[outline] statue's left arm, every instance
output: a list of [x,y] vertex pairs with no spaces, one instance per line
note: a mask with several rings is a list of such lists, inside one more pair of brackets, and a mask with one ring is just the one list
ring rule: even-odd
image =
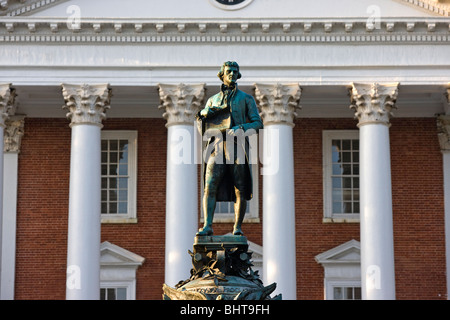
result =
[[260,116],[258,110],[256,103],[253,97],[249,95],[247,95],[245,99],[246,107],[247,114],[246,114],[248,121],[247,123],[243,124],[242,125],[244,131],[246,131],[250,129],[253,129],[257,131],[263,128],[263,124]]

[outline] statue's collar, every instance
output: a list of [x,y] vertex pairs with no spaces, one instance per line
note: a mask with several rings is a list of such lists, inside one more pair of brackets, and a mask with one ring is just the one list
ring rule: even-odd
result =
[[221,91],[224,92],[228,91],[228,90],[232,91],[236,91],[237,89],[237,84],[236,84],[233,86],[227,86],[224,84],[222,84],[221,87]]

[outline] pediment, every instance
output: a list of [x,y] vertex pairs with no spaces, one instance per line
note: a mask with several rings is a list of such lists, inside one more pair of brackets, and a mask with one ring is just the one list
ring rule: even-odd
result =
[[354,263],[360,263],[360,243],[354,239],[324,252],[316,256],[315,259],[317,262],[323,265],[325,264]]
[[129,266],[133,265],[137,267],[141,265],[146,259],[142,257],[125,249],[106,241],[101,244],[100,250],[101,252],[100,262],[102,266],[112,265],[117,266]]
[[46,17],[72,17],[79,14],[81,18],[142,18],[155,19],[230,18],[342,18],[357,17],[361,18],[386,17],[416,17],[449,16],[450,3],[436,0],[424,0],[420,1],[406,0],[378,0],[375,5],[373,0],[324,0],[320,1],[302,0],[244,0],[248,5],[231,6],[217,5],[217,0],[165,0],[161,1],[133,0],[126,1],[120,0],[98,0],[94,1],[86,0],[4,0],[0,15]]

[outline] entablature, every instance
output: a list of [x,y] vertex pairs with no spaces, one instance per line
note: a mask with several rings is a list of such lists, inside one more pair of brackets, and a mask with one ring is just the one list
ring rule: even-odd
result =
[[375,22],[371,19],[355,18],[328,19],[324,18],[310,19],[228,19],[142,19],[138,18],[128,19],[118,18],[102,19],[23,18],[9,17],[2,17],[0,21],[0,42],[60,42],[91,43],[184,43],[188,42],[201,43],[229,42],[240,43],[259,43],[263,42],[276,43],[315,43],[408,43],[412,44],[429,43],[441,43],[448,44],[450,40],[450,20],[446,18],[386,18]]

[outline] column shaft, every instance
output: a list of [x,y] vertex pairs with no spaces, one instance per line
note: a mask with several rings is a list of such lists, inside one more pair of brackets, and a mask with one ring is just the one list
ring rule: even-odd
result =
[[[2,269],[2,261],[3,235],[3,185],[4,175],[3,177],[4,169],[4,130],[6,121],[10,115],[14,114],[15,110],[15,89],[11,87],[11,84],[0,84],[0,289],[2,285],[1,283],[2,279],[1,275],[3,274]],[[0,292],[1,295],[1,289]]]
[[[166,236],[165,259],[165,280],[166,284],[173,286],[181,280],[189,278],[189,272],[192,267],[192,261],[189,259],[188,250],[192,250],[192,245],[198,226],[198,185],[197,166],[192,159],[194,152],[193,147],[194,129],[194,125],[173,125],[168,127],[167,158],[166,203]],[[180,152],[189,154],[182,155]]]
[[450,300],[450,151],[443,151],[443,166],[444,188],[444,204],[445,210],[445,233],[446,258],[447,292],[447,299]]
[[100,263],[101,207],[101,136],[102,120],[106,117],[105,112],[109,107],[111,92],[108,84],[90,85],[85,84],[80,85],[62,84],[62,90],[65,101],[63,108],[69,110],[67,116],[71,121],[70,127],[72,128],[71,149],[69,207],[67,265],[66,300],[98,300],[100,296]]
[[70,180],[69,209],[68,251],[67,262],[68,276],[67,281],[66,300],[98,300],[100,292],[100,226],[101,182],[101,143],[100,127],[92,125],[74,125],[72,129]]
[[360,190],[361,212],[360,220],[361,248],[362,299],[395,299],[395,280],[393,238],[392,203],[389,138],[389,127],[382,124],[369,124],[360,127]]
[[159,108],[164,111],[163,116],[167,121],[166,127],[168,127],[167,148],[166,197],[166,221],[165,244],[165,283],[170,286],[175,286],[178,282],[189,278],[192,267],[192,261],[187,252],[191,249],[198,226],[198,175],[197,165],[195,161],[194,140],[194,122],[195,115],[200,108],[203,101],[205,84],[184,85],[160,84],[159,89],[161,104]]
[[269,124],[264,127],[264,149],[268,152],[263,160],[264,166],[267,170],[263,177],[263,261],[263,279],[265,284],[277,283],[275,295],[281,293],[284,300],[295,300],[297,287],[296,276],[295,223],[295,210],[293,148],[292,127],[285,124]]
[[355,109],[355,115],[359,121],[358,125],[360,129],[360,205],[361,273],[362,299],[367,300],[386,300],[395,299],[395,279],[394,256],[391,177],[390,163],[389,122],[396,100],[398,89],[398,83],[382,84],[372,83],[374,84],[352,84],[351,93],[352,104],[350,108]]
[[261,84],[255,84],[255,92],[264,126],[263,135],[263,166],[261,174],[263,175],[263,280],[266,285],[276,282],[277,286],[274,294],[282,294],[283,300],[295,300],[297,289],[296,263],[295,212],[295,197],[293,151],[293,128],[301,92],[300,84],[277,84],[273,85]]

